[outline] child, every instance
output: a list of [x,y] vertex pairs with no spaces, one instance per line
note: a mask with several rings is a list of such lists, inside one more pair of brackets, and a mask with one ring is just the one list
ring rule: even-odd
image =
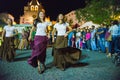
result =
[[73,34],[71,39],[72,43],[72,47],[76,48],[74,47],[76,47],[75,44],[76,37],[75,39],[75,34]]

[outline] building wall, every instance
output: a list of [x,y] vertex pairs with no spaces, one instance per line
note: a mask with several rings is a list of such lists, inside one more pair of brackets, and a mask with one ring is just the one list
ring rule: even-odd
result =
[[34,19],[37,17],[37,13],[39,12],[36,12],[26,11],[23,16],[20,17],[20,24],[32,24]]
[[75,14],[75,11],[71,11],[71,12],[65,15],[67,19],[67,20],[69,23],[71,19],[72,22],[72,25],[78,24],[78,21]]
[[[33,24],[33,20],[37,17],[38,11],[42,10],[43,8],[41,4],[38,5],[36,4],[37,5],[29,4],[28,5],[24,7],[24,15],[20,17],[20,24]],[[37,1],[38,0],[36,0],[36,1]]]

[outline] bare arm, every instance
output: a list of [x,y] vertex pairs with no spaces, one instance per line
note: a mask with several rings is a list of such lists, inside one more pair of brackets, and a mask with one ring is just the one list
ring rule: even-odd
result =
[[54,35],[56,32],[56,28],[54,28],[52,32],[52,42],[54,42]]
[[70,26],[66,27],[70,30],[65,33],[69,34],[72,30],[72,28]]
[[4,40],[4,36],[6,31],[3,29],[2,36],[2,43]]
[[50,31],[48,30],[48,26],[46,29],[47,37],[50,38]]
[[67,28],[69,29],[64,36],[65,37],[69,36],[68,35],[72,30],[72,29],[69,25]]

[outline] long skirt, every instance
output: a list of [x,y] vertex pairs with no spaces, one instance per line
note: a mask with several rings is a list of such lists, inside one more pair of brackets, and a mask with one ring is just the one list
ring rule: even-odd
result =
[[28,62],[31,66],[36,67],[38,66],[37,60],[38,62],[38,59],[41,63],[45,63],[46,55],[47,42],[48,38],[45,36],[35,36],[34,41],[34,45],[32,49],[32,55],[31,56],[28,60]]
[[32,40],[28,43],[30,43],[30,49],[33,49],[34,44],[34,40]]
[[6,37],[5,36],[4,41],[1,46],[0,49],[0,56],[2,59],[3,60],[12,61],[14,59],[15,55],[14,41],[14,38],[12,37]]
[[66,68],[68,64],[73,64],[77,62],[80,58],[81,54],[81,51],[79,49],[70,47],[67,47],[67,38],[64,38],[64,36],[58,36],[56,40],[55,44],[53,48],[53,52],[54,60],[53,62],[56,67],[61,69],[65,69]]

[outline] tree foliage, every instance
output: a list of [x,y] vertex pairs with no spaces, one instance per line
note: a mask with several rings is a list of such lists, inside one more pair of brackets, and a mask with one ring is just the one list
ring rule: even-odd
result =
[[111,17],[109,17],[113,14],[111,13],[116,13],[117,12],[118,14],[118,11],[114,11],[114,8],[116,4],[115,5],[115,0],[87,0],[86,3],[86,7],[85,8],[76,10],[76,16],[79,21],[81,21],[81,19],[84,19],[88,21],[93,21],[94,23],[98,23],[99,24],[105,22],[109,22],[110,19],[111,21]]

